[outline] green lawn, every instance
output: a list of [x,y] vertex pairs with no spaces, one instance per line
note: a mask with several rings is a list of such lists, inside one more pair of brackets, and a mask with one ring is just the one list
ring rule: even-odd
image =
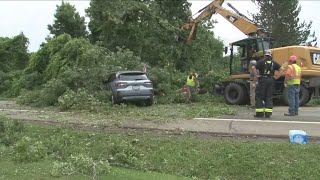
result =
[[[139,106],[132,104],[124,104],[112,106],[107,106],[103,107],[99,106],[96,110],[100,113],[100,118],[103,118],[115,120],[121,120],[125,121],[129,119],[151,121],[156,121],[160,122],[164,121],[180,119],[192,119],[198,117],[215,117],[220,115],[229,114],[234,114],[237,112],[233,109],[236,107],[225,104],[225,101],[222,96],[213,96],[209,94],[203,95],[197,95],[198,101],[193,103],[166,104],[155,104],[151,106]],[[83,113],[84,111],[79,112]],[[81,114],[82,116],[85,114]]]
[[[90,176],[80,175],[63,176],[57,177],[52,177],[49,172],[52,167],[52,161],[43,161],[35,163],[15,163],[7,159],[2,159],[0,162],[1,171],[0,169],[0,179],[21,180],[39,179],[52,180],[56,179],[67,180],[82,180],[92,179]],[[166,174],[154,172],[144,172],[130,169],[113,167],[110,173],[106,175],[101,175],[96,177],[96,179],[122,180],[187,180],[191,178],[180,177]]]
[[17,109],[30,109],[36,111],[25,111],[17,115],[16,113],[7,111],[0,112],[0,116],[2,114],[6,115],[11,113],[12,117],[24,119],[26,117],[31,119],[52,120],[64,123],[65,122],[81,123],[108,126],[117,126],[130,121],[149,121],[158,123],[162,123],[179,120],[187,120],[199,117],[215,117],[227,114],[235,114],[237,107],[228,105],[225,104],[223,97],[208,95],[199,95],[200,102],[191,103],[169,104],[155,104],[152,106],[142,106],[131,104],[124,104],[112,106],[108,105],[100,105],[88,108],[84,110],[74,110],[66,112],[59,112],[56,107],[36,108],[36,107],[13,105],[12,108]]
[[186,119],[192,119],[198,117],[215,117],[220,115],[229,114],[235,114],[234,107],[226,105],[222,103],[206,102],[197,103],[183,104],[168,104],[164,105],[162,104],[154,105],[149,107],[132,105],[122,105],[118,106],[110,107],[104,112],[101,114],[110,119],[121,120],[128,120],[128,118],[132,119],[152,121],[156,120],[160,121],[163,120]]
[[[32,140],[27,145],[29,149],[37,150],[26,157],[34,157],[42,149],[36,149],[39,143],[45,146],[46,157],[41,159],[37,162],[18,162],[13,158],[20,155],[15,143],[9,146],[0,145],[0,178],[24,179],[48,179],[53,178],[50,174],[54,161],[65,162],[71,155],[84,154],[96,160],[107,159],[111,166],[111,172],[106,175],[100,175],[112,179],[178,179],[178,177],[185,177],[203,179],[254,179],[318,179],[320,176],[320,159],[319,152],[320,144],[295,145],[285,141],[280,142],[262,141],[250,141],[243,139],[235,139],[201,138],[190,135],[176,136],[163,136],[128,134],[113,134],[93,132],[85,132],[76,130],[52,127],[27,125],[21,136],[27,136]],[[92,174],[86,176],[82,175],[74,176],[63,176],[62,179],[81,179],[92,178]],[[14,139],[8,140],[20,142],[19,137],[14,135]],[[26,153],[20,149],[20,153]]]
[[120,168],[113,168],[110,174],[102,177],[105,179],[120,180],[190,180],[190,178],[182,177],[175,176],[171,175],[164,174],[152,172],[143,172],[135,170],[126,169]]

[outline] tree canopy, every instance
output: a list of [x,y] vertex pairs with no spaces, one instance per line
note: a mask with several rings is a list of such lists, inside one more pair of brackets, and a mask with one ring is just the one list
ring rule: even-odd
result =
[[[189,45],[177,42],[175,36],[181,31],[180,26],[187,21],[191,14],[190,5],[186,0],[145,0],[141,1],[135,0],[122,0],[114,1],[92,0],[89,7],[86,11],[90,19],[89,28],[91,31],[91,40],[113,51],[117,47],[124,47],[129,49],[142,58],[142,61],[154,66],[158,66],[163,67],[169,64],[173,64],[178,70],[187,71],[191,69],[202,69],[198,62],[202,61],[201,57],[192,55],[196,52],[201,52],[212,59],[204,61],[214,64],[215,59],[221,58],[219,54],[218,57],[216,51],[220,51],[222,57],[222,42],[212,37],[213,33],[207,30],[198,31],[204,35],[199,35],[196,43]],[[210,36],[210,42],[206,39],[199,38],[206,38]],[[203,26],[200,28],[209,29]],[[214,46],[215,50],[210,48]],[[214,45],[208,45],[213,43]]]
[[[226,65],[227,61],[222,60],[223,43],[214,37],[211,21],[207,21],[199,25],[198,34],[192,44],[188,44],[177,41],[176,37],[181,31],[180,26],[186,22],[191,14],[190,5],[186,0],[120,0],[114,1],[92,0],[86,12],[90,20],[89,24],[90,34],[86,37],[84,18],[79,16],[74,6],[64,2],[56,10],[54,23],[48,26],[52,37],[47,38],[38,51],[32,54],[29,62],[24,70],[9,77],[2,75],[9,82],[4,86],[0,88],[0,92],[9,92],[13,96],[20,96],[23,103],[34,103],[44,105],[56,105],[59,101],[69,107],[68,102],[72,104],[83,100],[87,100],[94,103],[107,101],[108,97],[103,83],[111,72],[121,70],[142,70],[146,63],[148,75],[154,83],[155,93],[165,95],[168,102],[180,102],[177,92],[185,83],[188,74],[195,71],[200,74],[199,79],[202,83],[202,87],[208,90],[212,88],[212,81],[227,77],[228,69]],[[75,95],[81,93],[81,98]]]
[[52,25],[48,25],[48,29],[53,36],[56,37],[62,34],[66,33],[75,38],[79,37],[83,37],[87,36],[88,32],[86,31],[85,18],[80,16],[75,7],[69,3],[65,3],[63,0],[61,6],[57,5],[57,9],[55,14],[54,15],[55,19],[53,24]]
[[274,47],[279,47],[291,45],[300,45],[306,43],[311,39],[309,38],[314,38],[314,33],[311,32],[312,21],[307,23],[299,18],[299,14],[301,10],[301,7],[298,0],[288,0],[284,1],[280,0],[257,0],[255,1],[259,8],[259,13],[252,15],[256,23],[261,27],[267,30],[275,40]]
[[6,38],[0,37],[0,70],[4,72],[8,72],[16,70],[21,70],[25,68],[28,62],[29,58],[28,49],[27,51],[28,43],[28,38],[22,33],[20,33],[20,34],[12,38],[4,37]]

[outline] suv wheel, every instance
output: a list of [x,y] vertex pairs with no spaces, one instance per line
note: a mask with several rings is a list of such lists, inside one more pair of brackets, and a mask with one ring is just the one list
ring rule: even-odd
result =
[[111,97],[111,103],[114,104],[120,104],[116,97],[113,95]]
[[153,103],[153,98],[148,99],[146,100],[146,104],[147,106],[151,106]]

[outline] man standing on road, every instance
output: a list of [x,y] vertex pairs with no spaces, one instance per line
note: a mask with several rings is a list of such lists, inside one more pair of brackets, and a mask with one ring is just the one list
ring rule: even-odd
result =
[[255,90],[256,92],[257,77],[256,62],[255,60],[251,60],[250,63],[249,68],[250,66],[250,71],[249,69],[250,75],[249,79],[250,81],[250,101],[251,107],[255,107],[255,100],[256,96],[255,98],[256,93]]
[[272,114],[273,102],[272,98],[273,94],[274,84],[275,79],[274,76],[275,71],[278,70],[278,72],[281,68],[281,67],[278,63],[273,60],[272,59],[272,54],[270,50],[266,50],[264,59],[257,62],[256,67],[256,68],[259,72],[260,76],[258,79],[258,84],[256,88],[256,108],[254,117],[262,118],[263,117],[270,118]]
[[297,56],[293,55],[292,54],[289,58],[288,68],[285,77],[285,82],[284,86],[287,88],[288,92],[288,102],[289,106],[288,113],[283,114],[286,116],[293,116],[298,115],[299,103],[300,81],[301,83],[301,68],[296,64],[297,58]]

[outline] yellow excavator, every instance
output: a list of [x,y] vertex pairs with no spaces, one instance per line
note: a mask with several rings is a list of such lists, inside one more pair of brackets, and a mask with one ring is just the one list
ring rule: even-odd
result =
[[[190,32],[185,42],[189,44],[195,39],[198,25],[206,18],[210,18],[214,14],[219,14],[246,35],[248,36],[247,38],[231,43],[229,48],[225,47],[225,54],[230,47],[230,81],[214,83],[214,91],[223,94],[227,103],[230,104],[247,104],[249,101],[249,63],[252,59],[259,60],[264,56],[264,51],[270,49],[272,52],[273,59],[286,68],[286,64],[290,56],[294,54],[299,58],[297,63],[302,65],[302,78],[300,96],[300,106],[304,105],[309,102],[311,98],[320,98],[320,48],[317,47],[296,45],[277,48],[272,48],[272,39],[267,32],[260,28],[252,21],[240,12],[229,3],[226,4],[234,11],[231,11],[222,7],[224,0],[215,0],[197,12],[198,16],[194,18],[189,18],[188,22],[182,25],[181,29]],[[276,81],[274,91],[274,98],[278,99],[287,104],[287,91],[284,85],[284,78],[283,76]]]
[[190,17],[188,22],[182,25],[181,29],[184,30],[189,31],[189,34],[186,40],[186,43],[190,44],[195,38],[198,25],[200,23],[205,19],[207,18],[211,18],[212,15],[218,13],[231,23],[242,32],[250,37],[258,36],[259,37],[267,37],[268,35],[264,30],[260,28],[252,21],[244,15],[242,14],[235,8],[229,3],[226,4],[233,9],[237,14],[234,13],[222,7],[224,0],[214,0],[209,4],[205,7],[199,10],[196,14],[200,14],[195,18]]

